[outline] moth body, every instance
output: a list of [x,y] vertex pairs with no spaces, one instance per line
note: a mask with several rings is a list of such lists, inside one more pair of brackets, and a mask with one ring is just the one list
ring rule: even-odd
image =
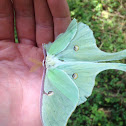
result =
[[45,64],[46,64],[46,69],[53,68],[57,67],[57,66],[62,64],[62,61],[61,61],[56,57],[53,55],[51,55],[47,53]]

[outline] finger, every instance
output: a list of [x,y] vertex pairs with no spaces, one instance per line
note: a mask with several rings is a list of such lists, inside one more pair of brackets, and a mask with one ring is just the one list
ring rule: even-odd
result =
[[53,18],[54,24],[54,30],[55,38],[61,33],[65,32],[65,31],[69,24],[71,19],[70,18],[70,14],[68,5],[66,0],[47,0],[48,2],[48,4],[50,8]]
[[49,9],[47,2],[47,0],[34,0],[35,13],[36,25],[36,38],[37,44],[40,48],[42,45],[42,43],[47,43],[51,41],[52,42],[54,37],[53,34],[54,34],[53,31],[53,21],[52,16]]
[[13,13],[12,4],[10,0],[0,0],[0,40],[10,41],[14,41],[14,28],[13,17]]
[[15,11],[16,21],[16,25],[18,37],[18,39],[20,43],[29,44],[35,45],[36,44],[35,41],[35,25],[34,12],[34,8],[33,1],[31,0],[13,0],[14,4]]

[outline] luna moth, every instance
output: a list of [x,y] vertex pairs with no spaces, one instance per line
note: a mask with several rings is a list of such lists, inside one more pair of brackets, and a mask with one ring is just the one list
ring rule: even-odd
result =
[[121,70],[126,72],[126,64],[118,63],[106,63],[103,61],[108,61],[119,60],[125,58],[126,58],[126,50],[114,53],[107,53],[102,51],[97,47],[96,42],[91,29],[86,24],[82,23],[77,23],[76,19],[73,19],[67,29],[65,33],[60,34],[57,38],[53,43],[45,44],[43,47],[44,58],[43,65],[44,66],[42,82],[41,103],[40,108],[41,106],[41,117],[43,125],[44,126],[66,126],[68,120],[72,113],[76,108],[79,105],[85,102],[90,95],[91,95],[93,88],[95,84],[95,79],[98,74],[102,71],[109,69],[116,69]]

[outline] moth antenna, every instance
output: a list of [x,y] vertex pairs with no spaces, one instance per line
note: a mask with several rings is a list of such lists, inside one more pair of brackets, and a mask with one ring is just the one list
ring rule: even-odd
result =
[[31,67],[30,72],[34,72],[35,71],[42,66],[39,65],[35,65]]
[[43,62],[40,61],[35,59],[29,58],[29,62],[30,61],[35,64],[38,65],[43,65]]
[[35,59],[29,58],[29,62],[30,61],[36,65],[33,65],[30,70],[30,72],[33,72],[38,69],[38,68],[43,66],[43,62],[40,61]]

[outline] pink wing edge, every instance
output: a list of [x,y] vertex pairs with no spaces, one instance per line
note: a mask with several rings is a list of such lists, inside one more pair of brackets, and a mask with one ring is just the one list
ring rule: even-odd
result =
[[42,48],[44,56],[43,63],[43,68],[42,81],[41,85],[40,98],[40,115],[42,126],[44,126],[42,116],[42,103],[44,91],[44,84],[46,72],[46,65],[45,62],[47,53],[46,55],[46,49],[44,48],[44,44],[42,44]]

